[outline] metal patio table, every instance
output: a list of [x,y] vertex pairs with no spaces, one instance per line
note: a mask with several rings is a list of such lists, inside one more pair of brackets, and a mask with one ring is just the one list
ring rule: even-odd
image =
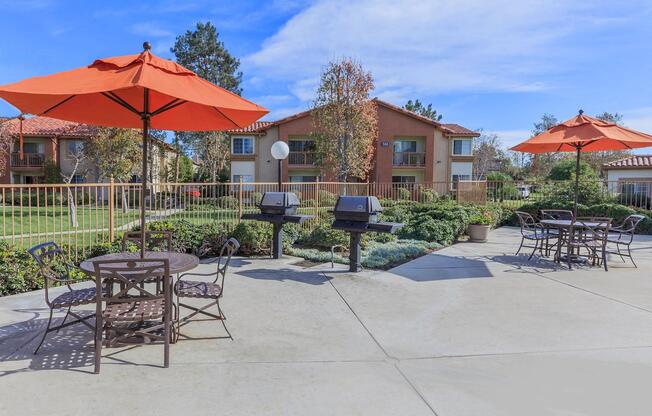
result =
[[[600,226],[601,222],[595,221],[580,221],[580,222],[568,220],[562,220],[544,219],[539,222],[545,227],[558,229],[560,233],[560,237],[557,257],[560,261],[567,256],[561,256],[561,245],[564,239],[564,235],[568,236],[571,227],[578,229],[585,227],[590,227],[594,228]],[[571,261],[575,263],[582,263],[586,260],[575,254],[571,254]]]
[[[199,258],[194,255],[184,253],[172,252],[163,252],[145,251],[145,259],[167,259],[169,263],[170,278],[174,275],[191,270],[198,266],[199,262]],[[84,260],[79,266],[82,271],[90,276],[95,276],[94,261],[111,260],[124,260],[124,263],[118,262],[115,267],[132,267],[133,261],[137,265],[138,261],[141,257],[141,253],[140,252],[130,253],[123,252],[117,253],[112,253],[91,258]],[[168,305],[174,305],[171,298]],[[100,277],[110,277],[110,273]]]

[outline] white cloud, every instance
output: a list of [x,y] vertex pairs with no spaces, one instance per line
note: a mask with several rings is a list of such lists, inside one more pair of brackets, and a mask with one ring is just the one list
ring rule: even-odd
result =
[[635,130],[641,131],[645,133],[652,134],[652,107],[645,107],[626,111],[624,112],[623,123],[626,126]]
[[142,23],[133,24],[131,27],[131,31],[133,34],[153,37],[157,38],[164,37],[170,37],[174,35],[171,31],[165,29],[159,25],[155,23],[151,22],[140,22]]
[[501,144],[504,149],[508,149],[530,138],[532,134],[531,130],[501,130],[497,131],[488,131],[484,133],[489,134],[495,134],[499,139]]
[[492,91],[527,92],[544,90],[555,86],[542,81],[543,75],[563,73],[578,64],[581,54],[572,54],[572,42],[561,42],[570,35],[586,27],[623,24],[625,19],[606,19],[592,12],[599,9],[601,5],[584,6],[575,2],[532,0],[517,2],[509,0],[486,1],[480,0],[404,0],[363,0],[354,2],[341,0],[320,0],[295,15],[275,34],[265,41],[260,50],[244,58],[243,62],[246,72],[262,78],[287,82],[289,89],[304,103],[312,97],[320,69],[331,59],[350,56],[358,60],[375,75],[376,94],[387,99],[394,98],[402,100],[408,97],[459,91]]

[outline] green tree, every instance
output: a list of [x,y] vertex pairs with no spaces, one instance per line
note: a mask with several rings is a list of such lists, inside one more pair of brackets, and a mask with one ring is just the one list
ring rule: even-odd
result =
[[194,175],[194,166],[192,161],[189,157],[185,155],[180,155],[179,160],[180,169],[179,180],[181,182],[192,182]]
[[240,61],[229,53],[223,42],[219,40],[219,34],[215,26],[210,22],[198,22],[195,30],[189,30],[184,34],[177,37],[174,46],[170,49],[179,64],[191,70],[201,77],[221,87],[240,95],[243,90],[240,86],[243,74],[239,71]]
[[135,167],[141,163],[142,159],[142,150],[141,148],[142,138],[140,134],[137,130],[130,129],[110,128],[100,128],[97,134],[87,141],[84,147],[84,151],[97,167],[99,176],[105,179],[112,177],[115,181],[122,182],[128,181],[131,177]]
[[[563,153],[551,152],[553,153],[534,154],[531,156],[529,166],[530,174],[535,178],[541,178],[547,176],[552,166],[565,157]],[[533,125],[532,136],[535,136],[560,123],[555,116],[547,113],[544,113],[539,121],[535,122]]]
[[[242,93],[241,83],[243,73],[239,71],[240,61],[229,53],[223,42],[219,40],[219,34],[215,26],[211,22],[201,23],[196,24],[196,30],[189,30],[184,34],[177,37],[174,45],[171,49],[178,63],[193,71],[201,77],[219,86],[239,95]],[[174,144],[178,151],[191,150],[202,160],[202,176],[210,178],[215,183],[228,164],[229,148],[226,135],[214,132],[176,132]],[[181,175],[180,170],[180,159],[176,158],[174,171],[177,178]]]
[[437,113],[437,111],[433,108],[431,103],[426,106],[417,99],[413,101],[409,100],[403,107],[404,109],[408,110],[426,117],[438,122],[442,120],[442,115]]
[[59,184],[63,183],[63,178],[61,174],[61,170],[55,161],[49,158],[45,161],[44,168],[44,183],[49,184]]
[[[550,173],[548,174],[547,179],[560,181],[563,180],[570,180],[575,178],[576,166],[576,158],[567,158],[557,163],[550,169]],[[580,163],[580,180],[597,178],[597,174],[590,164],[582,160]]]
[[334,174],[338,181],[345,182],[351,178],[365,179],[370,171],[374,152],[374,142],[377,136],[377,111],[375,103],[368,97],[374,86],[372,74],[348,57],[342,60],[330,62],[321,75],[321,79],[312,108],[311,114],[315,129],[315,142],[319,164]]

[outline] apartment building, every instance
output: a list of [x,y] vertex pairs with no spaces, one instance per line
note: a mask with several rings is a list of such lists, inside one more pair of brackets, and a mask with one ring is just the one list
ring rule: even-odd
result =
[[[480,134],[457,124],[443,124],[375,98],[378,114],[378,131],[373,168],[370,174],[370,181],[404,183],[447,182],[472,179],[473,169],[473,139]],[[323,172],[316,164],[315,144],[311,136],[313,125],[309,110],[272,122],[257,122],[245,128],[229,131],[231,143],[231,180],[237,182],[277,182],[277,162],[271,158],[270,147],[277,140],[287,141],[290,149],[289,157],[283,165],[282,180],[289,182],[313,182],[317,180],[332,180],[328,172]]]
[[[75,156],[83,147],[84,141],[89,139],[97,130],[96,126],[66,121],[45,117],[32,117],[24,120],[22,124],[23,140],[23,158],[20,157],[19,146],[20,122],[16,119],[5,119],[0,128],[1,140],[9,140],[9,152],[5,154],[5,169],[0,175],[0,183],[27,184],[41,183],[44,178],[44,169],[46,161],[50,160],[56,163],[63,175],[69,176],[72,172],[76,160]],[[151,149],[151,161],[150,174],[152,182],[159,182],[165,166],[168,166],[174,155],[175,149],[168,144],[159,140],[153,139]],[[107,182],[109,178],[101,178],[92,161],[86,160],[81,162],[77,172],[71,179],[71,183],[88,183]],[[137,165],[134,169],[133,181],[138,181],[141,167]]]

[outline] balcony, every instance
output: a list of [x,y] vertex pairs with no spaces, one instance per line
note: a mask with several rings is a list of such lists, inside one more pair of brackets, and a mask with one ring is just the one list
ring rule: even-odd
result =
[[45,163],[45,155],[41,153],[24,153],[22,161],[20,158],[20,154],[17,152],[13,152],[15,153],[11,153],[11,168],[42,168]]
[[290,152],[288,159],[288,164],[292,166],[314,166],[316,162],[316,152]]
[[425,166],[425,152],[393,152],[393,167],[421,167]]

